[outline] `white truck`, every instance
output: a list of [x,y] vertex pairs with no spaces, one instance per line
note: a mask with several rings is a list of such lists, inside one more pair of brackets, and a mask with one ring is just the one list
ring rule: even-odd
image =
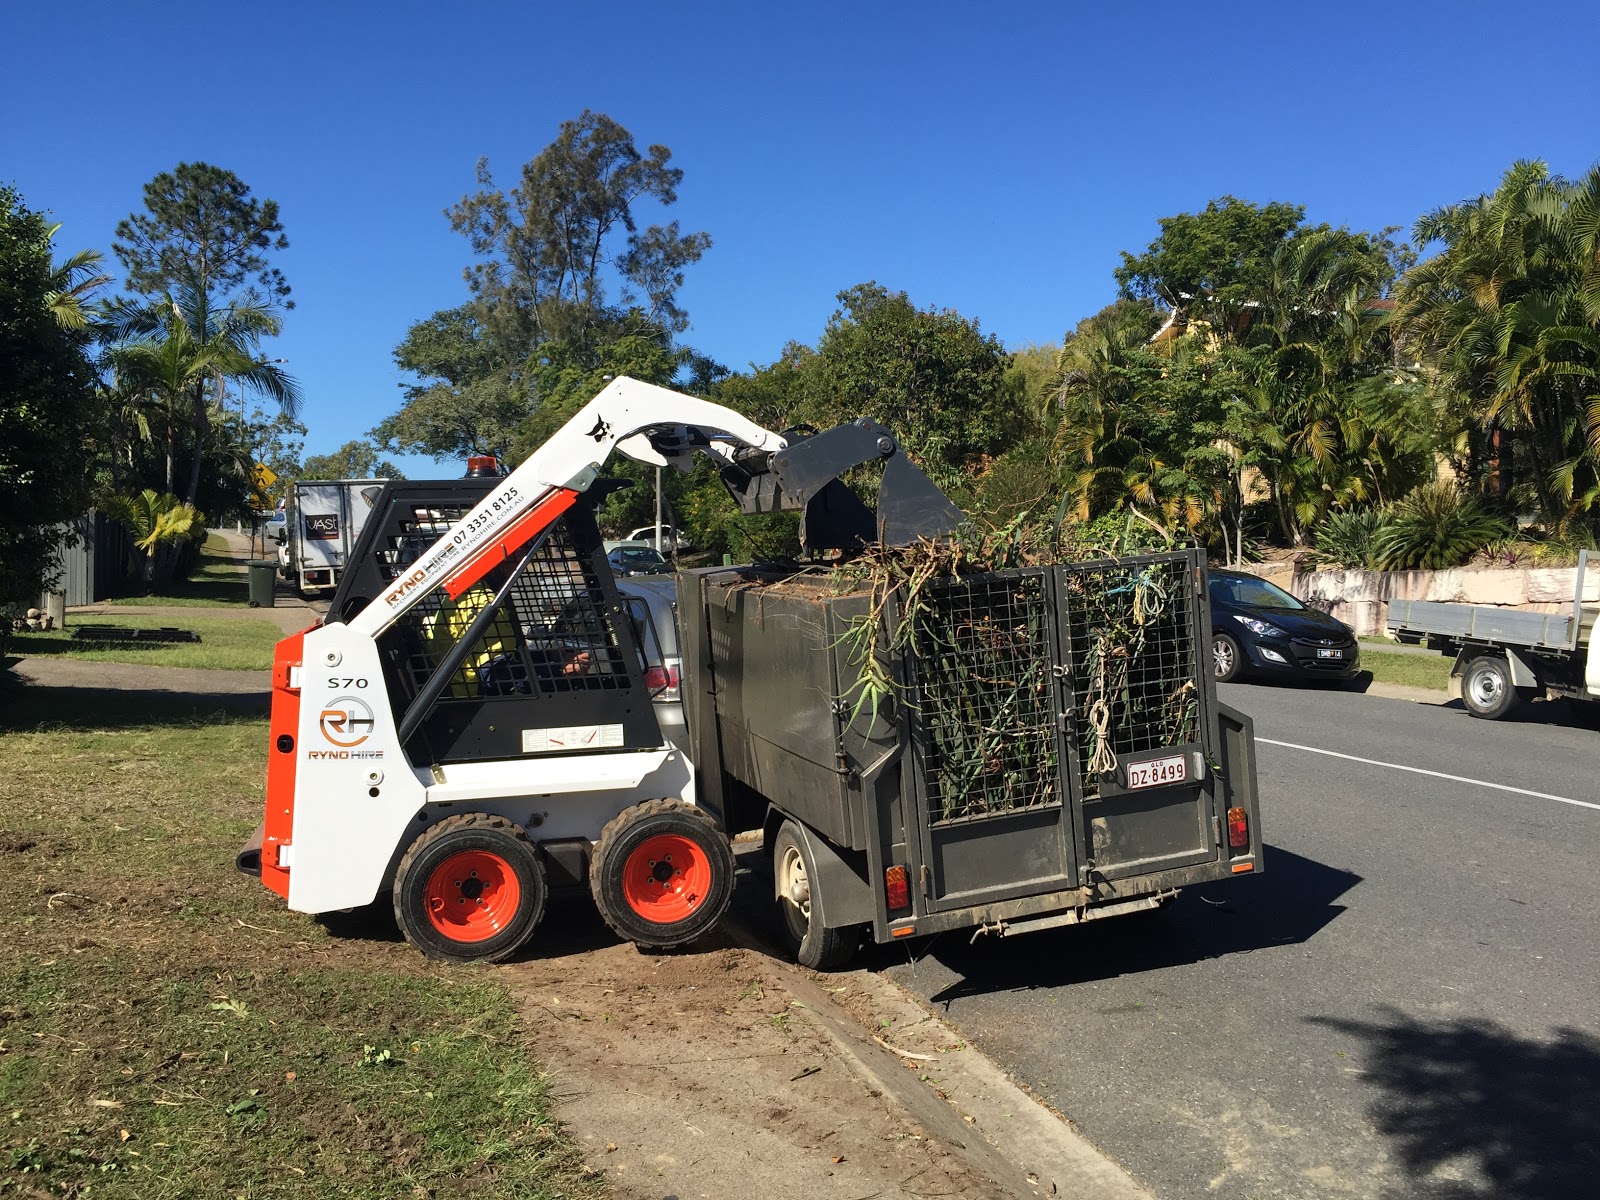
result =
[[1600,700],[1600,641],[1592,635],[1600,609],[1600,571],[1593,576],[1588,572],[1589,552],[1580,552],[1570,612],[1542,613],[1456,603],[1390,600],[1386,625],[1390,633],[1401,643],[1420,644],[1455,657],[1451,680],[1459,680],[1463,704],[1473,716],[1493,720],[1509,714],[1520,701],[1544,693],[1582,700]]
[[357,480],[301,480],[291,485],[286,500],[286,520],[278,528],[280,573],[302,593],[334,590],[386,480],[380,479]]

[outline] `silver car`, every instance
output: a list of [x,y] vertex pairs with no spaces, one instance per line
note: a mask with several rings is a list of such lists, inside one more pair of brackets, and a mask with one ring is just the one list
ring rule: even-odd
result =
[[676,625],[676,583],[673,577],[631,576],[617,580],[617,588],[628,610],[637,641],[644,653],[646,685],[650,688],[658,723],[665,739],[682,752],[689,753],[679,686],[681,661]]

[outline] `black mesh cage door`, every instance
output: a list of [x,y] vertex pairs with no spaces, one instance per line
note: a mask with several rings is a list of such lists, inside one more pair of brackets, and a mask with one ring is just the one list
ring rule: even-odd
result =
[[[404,749],[414,764],[427,765],[659,747],[662,739],[645,683],[643,653],[607,566],[591,506],[581,502],[563,516],[523,564],[526,546],[454,599],[440,586],[423,596],[377,639],[397,720],[453,657],[456,664]],[[373,555],[385,582],[396,577],[478,502],[483,488],[474,485],[463,496],[397,496]],[[486,609],[494,611],[463,655],[452,654]]]

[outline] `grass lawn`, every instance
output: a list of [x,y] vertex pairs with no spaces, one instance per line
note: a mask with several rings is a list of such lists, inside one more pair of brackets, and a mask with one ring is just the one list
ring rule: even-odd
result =
[[393,1199],[403,1197],[514,1198],[593,1195],[575,1152],[551,1118],[544,1080],[526,1054],[512,1001],[491,970],[434,965],[392,939],[341,940],[232,868],[233,855],[260,817],[265,721],[198,711],[181,701],[82,712],[68,691],[21,691],[0,700],[0,971],[0,1196],[73,1196],[110,1200],[216,1197]]
[[[19,655],[65,656],[80,660],[159,666],[240,670],[270,670],[274,646],[283,635],[276,623],[259,619],[204,618],[180,619],[142,615],[107,615],[94,617],[70,616],[66,630],[14,633],[9,652]],[[198,643],[109,643],[73,641],[70,634],[74,625],[110,624],[140,628],[174,627],[194,630],[202,640]]]
[[196,571],[190,579],[171,584],[167,592],[157,595],[136,595],[120,597],[106,601],[110,606],[134,606],[138,605],[196,607],[236,606],[245,607],[248,601],[246,574],[243,560],[231,558],[227,541],[212,532],[202,548]]
[[1384,683],[1441,690],[1447,689],[1453,659],[1447,656],[1398,653],[1369,649],[1364,644],[1361,655],[1361,666],[1371,672],[1375,681]]

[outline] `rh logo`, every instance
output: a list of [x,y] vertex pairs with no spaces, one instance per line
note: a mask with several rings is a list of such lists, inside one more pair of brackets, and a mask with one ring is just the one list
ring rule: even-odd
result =
[[319,716],[319,727],[323,737],[332,745],[346,749],[358,746],[367,740],[375,726],[372,709],[362,700],[353,696],[343,696],[334,699],[324,706]]

